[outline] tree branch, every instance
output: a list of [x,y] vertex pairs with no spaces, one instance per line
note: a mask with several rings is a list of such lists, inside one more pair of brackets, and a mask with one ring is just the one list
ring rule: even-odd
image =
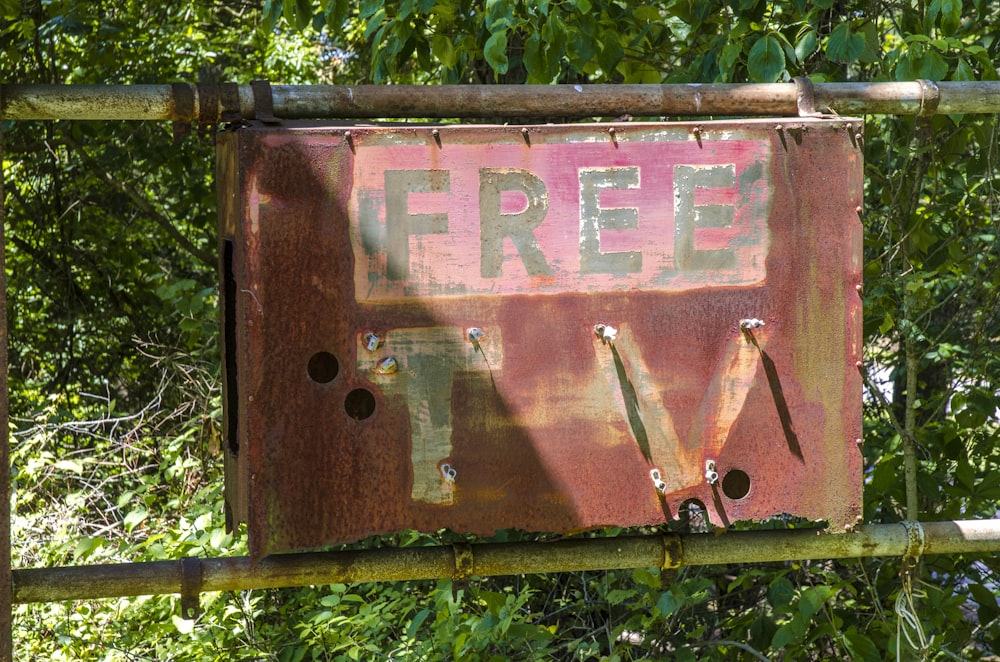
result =
[[858,368],[863,380],[864,384],[874,396],[885,413],[891,426],[900,437],[901,439],[906,438],[907,432],[894,414],[892,407],[883,394],[862,365]]
[[909,334],[904,342],[906,381],[906,401],[904,425],[905,435],[902,439],[904,464],[904,480],[906,492],[906,520],[916,521],[919,516],[919,507],[917,485],[917,468],[915,434],[916,424],[916,405],[918,382],[918,369],[919,359],[917,355],[916,342]]
[[769,658],[765,656],[748,644],[741,642],[729,640],[707,640],[703,642],[690,642],[686,645],[690,648],[695,648],[711,646],[717,647],[724,646],[730,646],[738,648],[750,654],[750,655],[763,662],[770,662]]
[[142,212],[146,214],[166,232],[178,245],[204,264],[211,267],[217,266],[217,259],[215,255],[200,249],[177,229],[170,220],[153,207],[147,198],[132,188],[124,184],[107,171],[94,159],[87,154],[81,145],[68,136],[65,141],[95,173],[131,200]]

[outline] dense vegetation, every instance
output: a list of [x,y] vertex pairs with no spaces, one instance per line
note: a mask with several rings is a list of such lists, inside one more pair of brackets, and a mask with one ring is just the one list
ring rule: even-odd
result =
[[[221,506],[220,402],[212,147],[191,138],[174,148],[166,123],[8,122],[3,125],[13,470],[14,567],[244,554],[246,543],[225,533]],[[1000,7],[987,0],[649,1],[364,0],[179,2],[0,0],[0,80],[5,82],[125,83],[269,80],[290,83],[627,83],[776,81],[807,74],[816,81],[995,80],[1000,59]],[[499,578],[455,586],[448,582],[342,586],[204,595],[198,621],[181,620],[176,596],[19,606],[14,617],[17,660],[248,660],[589,658],[764,659],[980,659],[995,650],[1000,634],[1000,559],[993,557],[927,557],[910,591],[904,590],[898,558],[685,569],[673,577],[642,570]],[[865,368],[871,386],[865,408],[866,521],[896,522],[915,509],[923,519],[996,517],[1000,488],[997,395],[1000,384],[1000,254],[997,181],[998,127],[995,115],[933,118],[869,117],[866,126]],[[920,469],[909,504],[902,477],[907,453]],[[433,544],[432,537],[414,535],[364,544]]]

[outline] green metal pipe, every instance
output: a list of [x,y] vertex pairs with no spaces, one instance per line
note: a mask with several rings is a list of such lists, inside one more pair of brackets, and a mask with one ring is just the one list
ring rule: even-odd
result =
[[[274,85],[270,87],[274,116],[286,119],[317,118],[448,118],[471,117],[562,118],[630,115],[641,116],[691,116],[730,115],[793,116],[798,114],[801,100],[794,83],[768,84],[575,85],[400,85],[384,86]],[[6,85],[0,85],[0,120],[184,120],[172,85]],[[1000,111],[1000,81],[944,82],[915,81],[875,83],[817,83],[811,86],[815,111],[845,115],[884,114],[906,115],[925,114],[995,113]],[[218,86],[188,86],[192,119],[214,122],[220,118]],[[254,94],[250,86],[238,86],[240,114],[245,120],[256,117]]]
[[[1000,551],[1000,520],[865,525],[852,532],[835,534],[814,530],[728,532],[724,534],[654,535],[632,537],[569,539],[551,542],[491,543],[445,547],[385,548],[374,550],[272,555],[254,565],[248,557],[200,558],[199,591],[229,591],[359,582],[393,581],[649,567],[653,568],[798,560],[934,554],[982,554]],[[184,579],[180,560],[129,564],[22,569],[13,571],[13,597],[15,603],[46,602],[171,593],[180,593]]]

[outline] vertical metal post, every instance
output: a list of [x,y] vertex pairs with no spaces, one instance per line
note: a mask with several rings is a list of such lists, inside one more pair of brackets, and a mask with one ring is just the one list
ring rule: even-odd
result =
[[12,590],[10,484],[11,480],[9,446],[9,429],[8,425],[9,407],[7,371],[7,317],[5,263],[5,244],[3,214],[4,201],[2,168],[3,136],[0,131],[0,662],[12,662]]

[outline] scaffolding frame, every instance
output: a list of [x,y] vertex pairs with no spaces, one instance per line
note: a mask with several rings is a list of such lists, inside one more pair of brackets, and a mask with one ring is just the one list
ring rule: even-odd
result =
[[[253,564],[248,557],[188,558],[176,561],[23,569],[11,569],[10,463],[8,429],[6,278],[0,268],[0,421],[4,436],[0,445],[0,662],[12,660],[12,604],[179,593],[184,617],[196,615],[199,592],[272,588],[334,583],[405,580],[648,567],[672,569],[685,565],[709,565],[793,560],[899,556],[910,559],[926,554],[990,553],[1000,551],[1000,519],[863,525],[845,532],[828,533],[816,530],[731,531],[725,534],[667,534],[615,538],[589,537],[546,542],[492,543],[276,555]],[[175,133],[184,134],[194,122],[206,131],[239,120],[415,118],[499,118],[567,119],[629,115],[663,117],[737,115],[776,116],[990,114],[1000,111],[1000,82],[813,83],[801,77],[785,84],[398,86],[308,86],[253,84],[77,85],[0,85],[0,120],[132,120],[173,121]],[[3,210],[0,206],[0,242]]]

